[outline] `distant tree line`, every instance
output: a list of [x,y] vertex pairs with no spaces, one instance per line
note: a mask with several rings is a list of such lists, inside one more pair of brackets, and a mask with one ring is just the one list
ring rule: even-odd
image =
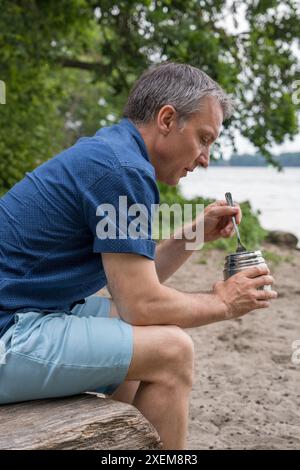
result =
[[[258,153],[253,155],[249,154],[235,154],[228,160],[221,159],[212,161],[211,164],[213,166],[229,166],[250,167],[264,167],[268,166],[268,162],[266,160],[261,154]],[[294,152],[292,153],[284,153],[271,157],[282,167],[300,167],[300,152]]]

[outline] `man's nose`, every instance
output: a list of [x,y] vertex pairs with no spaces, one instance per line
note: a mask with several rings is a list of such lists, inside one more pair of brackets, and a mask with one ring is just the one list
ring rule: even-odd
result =
[[207,168],[209,166],[210,158],[210,152],[208,148],[206,151],[202,151],[199,157],[197,162],[198,166],[203,166],[201,167]]

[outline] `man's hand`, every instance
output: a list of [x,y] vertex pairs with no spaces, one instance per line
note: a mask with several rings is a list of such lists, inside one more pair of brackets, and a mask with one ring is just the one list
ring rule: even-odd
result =
[[277,297],[277,291],[258,290],[258,288],[267,285],[272,285],[274,281],[267,266],[266,265],[249,268],[236,274],[225,281],[220,281],[214,284],[213,289],[216,296],[223,302],[226,307],[225,312],[226,319],[232,319],[243,315],[253,310],[263,308],[268,308],[270,304],[269,300]]
[[231,217],[235,215],[237,224],[240,224],[242,217],[242,213],[239,205],[237,204],[233,207],[228,206],[226,200],[218,200],[213,203],[207,206],[204,210],[204,242],[213,241],[218,239],[222,237],[225,238],[231,237],[234,233],[234,229]]

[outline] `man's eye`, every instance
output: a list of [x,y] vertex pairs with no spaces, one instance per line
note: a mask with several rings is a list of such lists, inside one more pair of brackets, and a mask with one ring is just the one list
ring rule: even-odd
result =
[[206,145],[208,145],[208,139],[204,138],[201,139],[203,144]]

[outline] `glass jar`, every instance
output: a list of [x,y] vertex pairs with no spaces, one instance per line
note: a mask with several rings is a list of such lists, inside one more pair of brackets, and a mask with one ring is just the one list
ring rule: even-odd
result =
[[[255,251],[237,252],[236,253],[228,254],[225,259],[225,264],[223,272],[224,280],[226,280],[230,277],[239,272],[251,267],[259,265],[268,265],[264,259],[260,250]],[[261,290],[270,290],[272,289],[271,285],[265,285],[259,288]]]

